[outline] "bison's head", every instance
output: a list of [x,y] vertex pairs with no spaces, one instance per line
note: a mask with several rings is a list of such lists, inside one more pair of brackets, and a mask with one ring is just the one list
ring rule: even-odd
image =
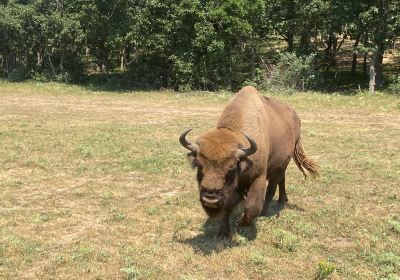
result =
[[[257,146],[254,140],[250,137],[243,133],[224,128],[213,129],[205,133],[197,139],[196,143],[191,143],[186,140],[186,136],[192,129],[183,132],[179,139],[181,144],[190,151],[188,158],[193,168],[197,168],[197,178],[202,206],[210,216],[214,216],[218,215],[225,205],[228,207],[234,197],[239,195],[237,192],[238,181],[241,174],[251,167],[252,163],[248,157],[256,152]],[[243,148],[244,145],[251,145],[247,148]]]

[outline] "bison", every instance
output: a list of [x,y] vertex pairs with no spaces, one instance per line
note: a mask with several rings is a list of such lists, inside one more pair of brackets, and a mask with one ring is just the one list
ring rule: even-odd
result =
[[193,168],[197,168],[197,179],[201,205],[209,217],[222,219],[218,237],[230,237],[230,231],[229,219],[232,211],[240,202],[244,200],[244,212],[238,222],[238,226],[249,226],[254,217],[265,214],[279,185],[279,203],[283,205],[288,200],[285,189],[285,171],[292,157],[300,171],[307,177],[306,169],[314,177],[318,175],[318,165],[306,157],[301,143],[300,132],[300,119],[294,110],[287,105],[271,98],[262,96],[254,87],[246,86],[235,95],[224,109],[217,122],[216,127],[205,132],[197,138],[194,144],[185,139],[191,128],[182,133],[179,139],[181,145],[190,151],[187,156]]

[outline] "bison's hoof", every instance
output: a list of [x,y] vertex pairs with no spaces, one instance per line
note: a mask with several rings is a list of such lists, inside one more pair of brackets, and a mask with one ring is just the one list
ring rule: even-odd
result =
[[263,210],[260,216],[262,216],[267,217],[268,215],[268,211],[267,210]]
[[247,219],[245,215],[244,215],[239,219],[238,224],[238,226],[242,227],[246,227],[250,226],[251,222]]
[[217,236],[218,239],[229,239],[231,236],[229,231],[227,230],[220,230]]
[[278,203],[282,205],[283,205],[288,202],[288,198],[286,196],[282,198],[280,196],[278,202]]

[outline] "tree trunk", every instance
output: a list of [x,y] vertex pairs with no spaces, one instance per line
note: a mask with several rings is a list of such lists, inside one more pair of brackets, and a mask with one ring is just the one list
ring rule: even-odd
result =
[[288,48],[286,49],[290,52],[292,52],[294,49],[294,33],[295,27],[293,23],[295,16],[295,4],[293,0],[289,0],[288,2],[287,9],[287,13],[286,18],[289,19],[289,24],[288,29],[286,33]]
[[332,40],[333,38],[332,45],[332,53],[331,51],[330,59],[329,64],[330,62],[330,67],[336,67],[336,56],[337,52],[339,49],[341,45],[341,43],[338,48],[338,39],[336,34],[334,33],[332,33]]
[[376,56],[374,60],[375,64],[375,72],[376,74],[375,79],[376,89],[381,89],[383,85],[383,62],[384,46],[380,46],[380,47],[377,51],[375,56]]
[[9,67],[8,54],[4,54],[3,56],[4,62],[4,69],[7,74],[9,73]]
[[51,59],[50,55],[48,53],[47,57],[48,55],[49,64],[50,64],[53,75],[54,76],[56,76],[56,74],[54,66]]
[[60,69],[60,73],[64,73],[64,64],[63,66],[64,60],[64,51],[63,51],[60,58],[60,65],[59,63]]
[[251,51],[251,75],[253,79],[255,78],[256,66],[256,54],[255,37],[255,33],[252,34]]
[[9,55],[8,63],[8,67],[9,67],[8,71],[11,72],[15,69],[16,65],[16,53],[12,52]]
[[125,49],[124,47],[120,53],[120,70],[123,71],[125,70]]
[[361,35],[360,33],[358,34],[357,34],[354,45],[353,46],[353,55],[352,62],[351,73],[354,74],[356,73],[357,63],[357,53],[356,49],[358,46]]
[[[367,62],[368,54],[365,52],[363,56],[363,75],[366,76],[367,74]],[[364,46],[367,46],[368,42],[368,32],[366,32],[364,38]]]
[[300,47],[300,52],[304,54],[308,54],[310,51],[310,34],[305,32],[303,32],[300,37],[300,44],[299,49]]
[[375,81],[376,73],[375,68],[375,64],[377,56],[377,55],[374,51],[374,53],[371,59],[370,64],[370,72],[369,89],[370,93],[373,94],[375,90],[375,85],[376,85]]
[[327,46],[325,50],[324,68],[325,68],[324,71],[326,73],[329,71],[330,67],[330,57],[332,52],[332,48],[333,38],[332,33],[329,33],[329,35],[326,40],[326,44]]
[[378,17],[379,22],[376,30],[377,34],[375,42],[377,49],[375,53],[374,60],[374,66],[376,74],[375,80],[377,89],[381,89],[383,85],[383,57],[386,46],[387,32],[387,18],[388,0],[378,0]]
[[39,68],[41,68],[43,63],[43,57],[40,51],[37,51],[36,60],[36,66]]
[[288,45],[287,50],[288,52],[292,52],[294,49],[294,36],[293,32],[289,31],[288,33],[287,31],[287,43]]

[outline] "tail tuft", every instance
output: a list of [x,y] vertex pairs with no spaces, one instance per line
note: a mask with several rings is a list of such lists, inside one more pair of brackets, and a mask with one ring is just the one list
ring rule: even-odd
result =
[[303,174],[305,178],[305,180],[308,176],[304,169],[306,169],[310,174],[313,179],[319,177],[319,165],[313,161],[308,158],[305,154],[300,138],[295,145],[294,156],[294,160],[296,164],[299,169]]

